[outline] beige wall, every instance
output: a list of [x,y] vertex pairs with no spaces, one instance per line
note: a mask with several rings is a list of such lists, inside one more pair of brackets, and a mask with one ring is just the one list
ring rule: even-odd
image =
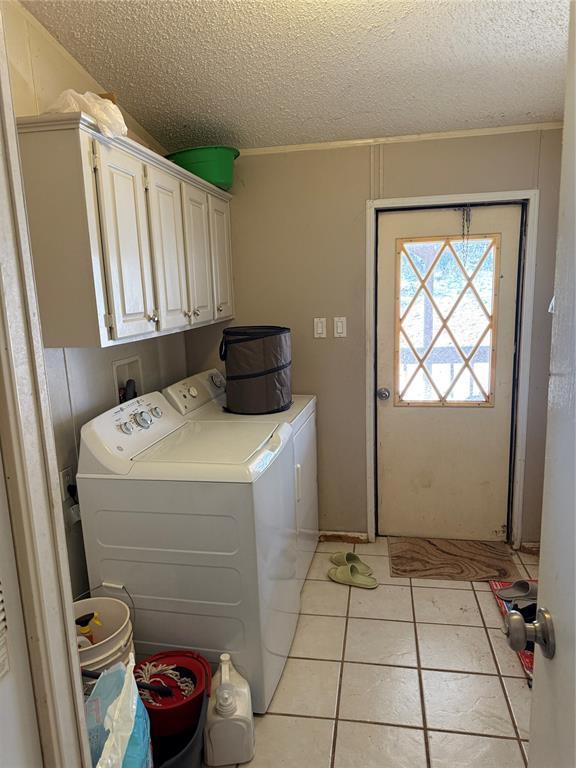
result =
[[[144,386],[148,391],[161,388],[185,375],[185,347],[182,333],[147,341],[123,345],[110,349],[45,349],[45,355],[59,469],[70,466],[76,471],[79,445],[79,430],[83,423],[115,404],[112,361],[139,354],[141,360]],[[17,116],[41,113],[65,88],[73,88],[81,92],[88,90],[99,92],[106,91],[49,34],[26,10],[12,1],[0,3],[4,23],[14,105]],[[74,596],[81,594],[88,588],[81,528],[77,523],[67,530],[69,560]],[[160,145],[126,113],[127,124],[148,144],[161,150]],[[67,285],[62,284],[62,302],[66,301]]]
[[[107,92],[107,88],[96,81],[48,32],[32,15],[15,0],[0,0],[5,32],[5,39],[10,69],[12,95],[16,116],[40,114],[50,107],[63,90],[72,88],[81,93],[88,91],[99,93]],[[129,129],[153,149],[163,153],[162,145],[124,110],[124,116]]]
[[[539,188],[541,192],[536,299],[534,320],[525,504],[525,530],[527,540],[539,537],[550,325],[547,309],[552,291],[561,131],[554,130],[387,144],[372,147],[314,150],[241,157],[237,163],[232,210],[233,259],[238,323],[280,323],[292,326],[294,391],[317,393],[319,402],[319,474],[321,527],[325,530],[366,531],[365,362],[365,250],[366,200],[375,198],[486,192]],[[221,329],[213,328],[186,333],[189,372],[217,363],[215,352]],[[336,315],[348,316],[348,339],[312,339],[312,317],[324,316],[330,319]]]

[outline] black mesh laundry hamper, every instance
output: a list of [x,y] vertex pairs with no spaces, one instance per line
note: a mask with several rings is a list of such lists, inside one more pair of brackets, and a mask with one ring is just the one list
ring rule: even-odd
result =
[[280,412],[288,409],[292,404],[291,381],[291,334],[289,328],[277,326],[239,326],[224,329],[220,350],[220,358],[226,363],[226,374],[227,410],[234,413],[255,415]]

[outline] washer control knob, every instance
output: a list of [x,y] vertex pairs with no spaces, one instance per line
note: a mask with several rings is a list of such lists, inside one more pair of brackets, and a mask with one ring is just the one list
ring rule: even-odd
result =
[[127,421],[120,424],[120,428],[122,432],[128,435],[132,433],[133,431],[133,424],[128,421]]
[[196,398],[198,395],[198,390],[193,386],[189,386],[187,392],[188,390],[188,393],[191,397]]
[[224,387],[225,383],[223,376],[219,373],[213,373],[215,374],[211,374],[210,378],[212,383],[215,387],[220,389]]
[[152,423],[152,416],[146,411],[140,411],[135,414],[135,420],[138,425],[144,429],[148,429]]
[[163,414],[162,409],[158,406],[154,406],[153,408],[152,406],[150,413],[156,418],[161,418]]

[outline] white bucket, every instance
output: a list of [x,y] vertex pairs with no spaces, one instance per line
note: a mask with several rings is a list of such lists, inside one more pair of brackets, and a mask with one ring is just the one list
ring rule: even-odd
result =
[[78,649],[81,668],[96,671],[101,671],[120,661],[126,664],[130,653],[134,653],[133,632],[129,608],[125,603],[117,599],[105,597],[83,599],[74,603],[74,617],[78,618],[88,613],[97,612],[102,625],[93,625],[92,630],[94,642],[90,645]]

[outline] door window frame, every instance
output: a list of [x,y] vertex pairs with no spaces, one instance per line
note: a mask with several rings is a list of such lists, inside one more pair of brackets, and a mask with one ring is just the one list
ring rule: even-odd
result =
[[536,266],[536,255],[539,193],[537,189],[500,192],[376,199],[366,201],[366,288],[365,305],[366,327],[366,435],[367,531],[369,541],[374,541],[377,533],[377,499],[376,364],[377,309],[376,296],[378,258],[378,217],[380,213],[404,210],[429,210],[433,208],[456,208],[468,205],[482,205],[517,204],[522,206],[519,270],[518,275],[516,334],[517,342],[513,389],[508,528],[508,540],[514,548],[519,547],[522,540],[522,510],[528,414],[529,380]]

